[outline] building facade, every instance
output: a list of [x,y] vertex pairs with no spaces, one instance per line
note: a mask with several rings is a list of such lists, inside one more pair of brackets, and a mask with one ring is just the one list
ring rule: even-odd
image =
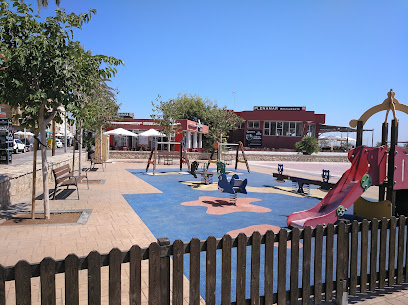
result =
[[[177,121],[177,125],[174,129],[179,131],[170,138],[164,137],[157,137],[160,143],[164,141],[171,142],[180,142],[183,140],[188,151],[202,151],[203,135],[204,134],[208,133],[208,126],[193,121],[182,119]],[[110,122],[110,127],[106,130],[110,130],[118,128],[122,128],[133,132],[139,134],[150,129],[154,129],[160,132],[163,129],[152,119],[136,119],[123,115],[118,115],[124,119],[119,121]],[[136,137],[138,138],[115,136],[110,136],[110,143],[111,149],[120,149],[124,147],[134,150],[151,149],[153,137],[146,138],[144,137]],[[159,150],[163,150],[167,149],[167,145],[161,145],[157,146]],[[172,150],[179,150],[179,145],[173,145]]]
[[0,104],[0,118],[7,118],[7,115],[5,111],[6,105],[2,104]]
[[242,141],[246,147],[255,148],[262,148],[277,149],[281,148],[290,149],[294,149],[295,143],[301,140],[304,135],[309,135],[317,138],[319,133],[319,124],[325,124],[325,114],[317,114],[313,111],[306,111],[306,107],[302,106],[287,106],[283,107],[275,106],[255,106],[252,111],[248,111],[236,112],[236,114],[246,121],[240,125],[238,129],[231,131],[229,137],[229,142],[234,143]]

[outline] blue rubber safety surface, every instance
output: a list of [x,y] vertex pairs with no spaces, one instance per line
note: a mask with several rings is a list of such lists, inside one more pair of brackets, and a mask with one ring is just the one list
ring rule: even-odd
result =
[[[170,175],[148,175],[142,170],[135,170],[129,169],[128,171],[161,191],[163,193],[147,194],[123,194],[125,199],[151,231],[156,238],[167,237],[172,242],[177,239],[187,242],[195,237],[204,240],[211,235],[220,238],[225,234],[230,231],[254,225],[268,224],[280,227],[286,227],[286,220],[288,215],[293,212],[309,209],[318,203],[319,199],[269,193],[260,193],[250,192],[246,195],[238,193],[238,197],[258,198],[262,201],[257,201],[252,204],[269,208],[272,212],[262,213],[240,212],[223,215],[214,215],[206,214],[207,207],[195,206],[181,206],[182,202],[198,200],[200,196],[210,196],[228,199],[229,194],[212,191],[201,191],[180,182],[187,181],[200,181],[189,175],[178,174]],[[241,179],[248,178],[248,186],[258,187],[279,186],[291,186],[292,182],[278,183],[271,175],[256,173],[238,172]],[[221,288],[221,250],[217,250],[217,303],[220,303]],[[205,298],[205,252],[201,252],[201,285],[200,289],[202,297]],[[232,249],[232,301],[235,300],[236,247]],[[247,246],[247,272],[246,297],[249,299],[251,255],[251,248]],[[184,274],[189,278],[189,255],[185,254],[184,259]],[[264,262],[262,254],[261,261],[261,273],[260,294],[264,296],[263,287],[263,270]],[[277,266],[277,247],[275,247],[274,266]],[[290,249],[288,249],[287,264],[290,264]],[[289,276],[287,276],[287,289],[289,289]],[[301,271],[298,278],[301,287]],[[277,268],[275,268],[275,279],[277,279]],[[352,214],[352,208],[346,214]],[[165,172],[177,171],[169,169]],[[260,253],[264,253],[263,245]],[[300,251],[300,263],[302,260],[302,256]],[[275,286],[274,290],[276,291],[276,280],[274,280]],[[214,180],[218,177],[214,174]]]

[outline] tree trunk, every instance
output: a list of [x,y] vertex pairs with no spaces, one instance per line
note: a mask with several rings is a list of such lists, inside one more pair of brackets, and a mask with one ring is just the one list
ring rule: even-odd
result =
[[[32,193],[32,219],[35,219],[35,207],[36,189],[36,174],[37,152],[38,142],[36,138],[34,141],[33,164],[33,174]],[[38,133],[37,132],[35,136],[38,137]]]
[[42,166],[43,182],[43,190],[44,212],[44,216],[46,219],[50,219],[49,196],[48,172],[47,155],[47,148],[46,129],[46,125],[44,121],[44,114],[40,112],[44,112],[43,107],[40,111],[39,119],[40,135],[40,142],[45,145],[40,145],[41,147]]
[[79,156],[78,166],[79,168],[79,175],[81,175],[82,171],[82,160],[81,162],[82,156],[82,145],[83,139],[82,135],[83,135],[82,123],[80,120],[79,125],[79,134],[78,138]]
[[75,154],[76,142],[76,138],[77,134],[75,131],[75,135],[73,141],[73,154],[72,167],[73,172],[75,169]]
[[52,137],[53,135],[52,142],[52,156],[55,156],[55,152],[56,144],[55,146],[56,134],[56,125],[55,120],[52,120]]
[[103,142],[102,144],[103,139],[102,130],[102,126],[100,126],[100,158],[101,162],[103,159],[103,155],[102,157],[103,152],[102,145],[103,147]]

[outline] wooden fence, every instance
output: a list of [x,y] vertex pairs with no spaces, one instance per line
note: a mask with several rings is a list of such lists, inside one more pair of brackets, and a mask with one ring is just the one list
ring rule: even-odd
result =
[[[188,296],[190,304],[198,304],[204,300],[209,304],[284,304],[288,301],[292,304],[298,304],[299,299],[304,304],[309,304],[311,297],[317,305],[324,300],[330,301],[336,296],[339,300],[344,296],[344,292],[354,295],[358,292],[364,293],[407,281],[408,269],[407,225],[405,217],[359,222],[355,221],[350,224],[342,223],[338,225],[318,226],[313,229],[308,227],[303,230],[296,229],[289,231],[282,229],[277,233],[270,231],[263,235],[256,232],[250,237],[240,234],[234,239],[227,235],[220,239],[209,237],[204,241],[194,238],[188,244],[176,239],[172,244],[166,239],[160,239],[145,249],[134,245],[127,253],[113,248],[109,254],[102,255],[95,251],[91,252],[88,256],[79,258],[75,255],[69,255],[63,260],[56,261],[50,258],[44,258],[40,264],[29,264],[25,261],[20,261],[13,267],[0,267],[0,305],[6,304],[6,283],[14,280],[16,305],[32,304],[32,278],[40,277],[41,304],[56,304],[55,274],[64,273],[65,304],[80,304],[78,272],[87,269],[88,304],[101,304],[101,267],[109,265],[109,304],[122,304],[122,283],[121,265],[129,262],[129,304],[142,304],[142,293],[148,294],[148,304],[183,304],[185,292],[184,273],[188,278]],[[148,285],[143,292],[141,265],[145,259],[148,266]],[[205,270],[201,270],[200,263],[205,260]],[[217,265],[217,255],[222,263]]]

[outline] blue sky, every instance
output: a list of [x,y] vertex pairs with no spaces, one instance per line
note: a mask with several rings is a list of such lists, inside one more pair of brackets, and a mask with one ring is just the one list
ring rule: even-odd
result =
[[[152,112],[151,102],[160,94],[164,100],[176,97],[178,93],[196,94],[239,111],[250,110],[256,105],[285,106],[306,106],[308,110],[326,114],[326,124],[346,126],[351,119],[356,119],[367,109],[382,102],[391,87],[396,93],[396,97],[401,103],[408,104],[408,1],[353,1],[349,0],[317,1],[188,1],[124,0],[116,1],[94,0],[61,0],[61,7],[77,13],[84,12],[91,8],[97,9],[97,13],[88,25],[74,37],[95,54],[111,55],[124,60],[126,65],[120,68],[112,84],[120,90],[118,98],[123,112],[134,112],[136,118],[148,118]],[[385,112],[375,116],[367,122],[366,128],[374,128],[374,143],[380,139],[381,123],[385,117]],[[402,113],[397,113],[400,120],[400,141],[408,141],[408,116]],[[51,2],[49,7],[41,11],[41,16],[51,15],[56,5]],[[371,134],[366,133],[364,143],[371,144]],[[38,9],[35,1],[30,0],[34,8]]]

